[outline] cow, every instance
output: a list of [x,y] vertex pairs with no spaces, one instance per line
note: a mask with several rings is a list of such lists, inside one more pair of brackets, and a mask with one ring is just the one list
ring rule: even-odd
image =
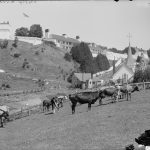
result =
[[145,132],[141,134],[138,138],[135,138],[135,142],[139,144],[140,145],[146,146],[148,150],[149,147],[150,149],[150,130],[145,130]]
[[52,108],[53,113],[55,113],[55,109],[56,107],[59,111],[58,105],[58,102],[57,97],[53,96],[47,96],[48,99],[44,100],[42,104],[43,104],[43,112],[44,112],[46,111],[44,110],[49,111],[50,105]]
[[1,127],[4,127],[4,124],[5,120],[9,120],[9,107],[5,105],[1,106],[0,107],[0,117]]
[[131,93],[136,92],[134,91],[139,91],[139,87],[136,85],[130,86],[132,85],[127,84],[126,86],[121,86],[120,88],[120,92],[127,98],[127,102],[129,99],[129,97],[131,101]]
[[62,95],[58,96],[57,95],[58,105],[59,109],[60,107],[64,107],[63,106],[64,101],[68,99],[67,96]]
[[69,94],[69,100],[71,101],[72,113],[73,115],[75,112],[75,108],[77,103],[84,104],[88,104],[88,110],[91,110],[91,104],[93,104],[99,99],[101,91],[93,91],[95,92],[91,91],[87,91],[89,92],[84,92],[72,94]]
[[101,90],[100,98],[99,101],[99,105],[103,104],[102,103],[102,99],[106,97],[110,97],[113,98],[113,102],[112,100],[113,103],[117,101],[118,101],[118,100],[120,93],[120,89],[116,87],[112,86],[110,87],[105,87],[102,89]]

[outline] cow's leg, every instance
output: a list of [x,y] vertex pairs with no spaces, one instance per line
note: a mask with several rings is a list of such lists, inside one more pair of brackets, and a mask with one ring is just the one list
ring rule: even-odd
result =
[[131,93],[129,93],[130,100],[131,102]]
[[102,98],[100,98],[99,101],[99,105],[102,105]]
[[5,127],[3,125],[3,117],[1,117],[0,121],[1,119],[1,127]]
[[73,102],[75,103],[72,103],[72,114],[76,113],[75,112],[75,109],[77,102]]
[[126,95],[127,97],[127,102],[128,100],[129,95],[128,91]]
[[88,103],[88,109],[90,112],[91,108],[91,103]]

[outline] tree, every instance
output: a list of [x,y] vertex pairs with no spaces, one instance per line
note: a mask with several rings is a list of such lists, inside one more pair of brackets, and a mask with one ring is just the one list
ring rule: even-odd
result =
[[29,36],[32,37],[36,37],[41,38],[43,35],[42,27],[38,24],[35,24],[30,27]]
[[48,38],[49,29],[45,29],[45,38]]
[[71,55],[67,52],[64,57],[67,62],[68,60],[70,63],[72,58]]
[[8,40],[3,40],[5,41],[1,41],[0,44],[0,48],[2,49],[7,48],[8,44]]
[[103,71],[109,69],[110,65],[108,60],[106,56],[101,54],[98,54],[96,58],[95,59],[96,63],[98,67],[99,71]]
[[29,36],[29,32],[28,28],[24,27],[23,27],[16,29],[15,34],[17,36]]
[[139,56],[138,55],[136,62],[139,63],[141,62],[141,58],[143,57]]
[[12,46],[16,48],[18,45],[18,39],[19,38],[15,37],[14,41],[12,45]]
[[97,69],[95,65],[94,64],[93,57],[91,52],[87,44],[83,42],[81,42],[81,43],[73,47],[72,48],[70,53],[71,53],[73,60],[74,60],[80,64],[80,69],[82,72],[89,73],[95,73]]

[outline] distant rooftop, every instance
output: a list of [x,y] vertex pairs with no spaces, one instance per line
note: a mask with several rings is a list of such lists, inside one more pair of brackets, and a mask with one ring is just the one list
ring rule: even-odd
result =
[[62,36],[64,35],[60,36],[62,35],[50,34],[49,38],[52,39],[56,39],[62,41],[76,43],[80,43],[80,41],[76,39],[68,37]]

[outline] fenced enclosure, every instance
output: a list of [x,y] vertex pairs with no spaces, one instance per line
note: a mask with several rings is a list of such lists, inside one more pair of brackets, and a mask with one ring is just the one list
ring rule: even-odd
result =
[[[20,110],[17,110],[17,111],[10,114],[10,116],[9,120],[11,121],[25,117],[30,116],[30,115],[42,112],[42,102],[41,104],[32,106],[28,106],[20,108]],[[40,92],[43,90],[39,89],[35,89],[37,90],[23,91],[17,91],[9,93],[6,93],[0,94],[0,96],[4,96],[15,95],[24,93],[28,94],[29,93],[33,93]],[[138,85],[139,89],[142,90],[150,89],[150,82],[142,82],[138,83],[131,83],[128,85]],[[97,89],[88,89],[88,90],[85,91],[95,91]],[[84,92],[85,90],[81,90],[80,92]],[[63,101],[66,102],[68,101]]]

